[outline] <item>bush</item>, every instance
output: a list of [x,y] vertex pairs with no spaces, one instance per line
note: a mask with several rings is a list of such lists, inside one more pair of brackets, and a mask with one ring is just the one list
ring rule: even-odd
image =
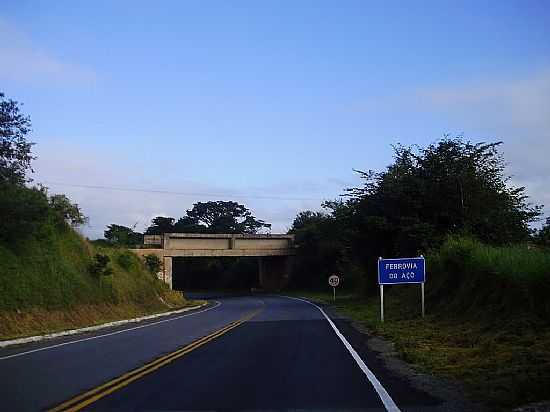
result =
[[128,270],[133,269],[136,265],[136,256],[131,253],[131,252],[127,251],[122,253],[117,256],[117,262],[123,269]]
[[49,205],[53,215],[57,223],[63,227],[66,223],[75,226],[79,226],[85,224],[88,220],[86,216],[84,216],[78,204],[73,204],[67,196],[62,194],[55,195],[52,195],[49,199]]
[[160,259],[157,255],[151,254],[149,254],[144,256],[146,266],[148,269],[150,273],[155,275],[160,271],[162,267],[162,263]]
[[49,212],[48,199],[45,190],[38,188],[29,188],[22,186],[7,184],[2,184],[0,187],[0,217],[0,240],[11,242],[37,235],[49,221]]
[[530,249],[525,245],[501,246],[490,246],[471,238],[459,237],[450,237],[437,252],[432,252],[428,257],[428,281],[432,285],[427,289],[433,304],[445,306],[446,309],[458,314],[475,313],[482,313],[486,316],[504,315],[513,316],[519,313],[527,313],[544,320],[550,320],[550,308],[547,297],[550,293],[550,253],[542,250]]
[[95,254],[93,261],[89,269],[91,274],[97,277],[106,276],[112,275],[113,271],[109,266],[110,260],[109,256],[103,254]]

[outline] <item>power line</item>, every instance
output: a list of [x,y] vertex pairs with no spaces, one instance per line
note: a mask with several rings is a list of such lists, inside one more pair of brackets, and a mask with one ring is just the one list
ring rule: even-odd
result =
[[149,193],[169,195],[189,196],[202,197],[216,197],[221,198],[225,197],[242,198],[248,198],[270,200],[304,201],[322,201],[326,199],[322,198],[300,197],[284,197],[260,195],[229,194],[197,192],[185,192],[162,190],[135,188],[100,185],[95,185],[75,184],[60,182],[47,181],[42,183],[47,186],[52,185],[99,190],[134,192]]

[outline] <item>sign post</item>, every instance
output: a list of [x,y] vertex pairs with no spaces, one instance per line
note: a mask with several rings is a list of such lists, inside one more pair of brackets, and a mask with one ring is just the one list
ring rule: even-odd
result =
[[335,301],[335,292],[336,288],[339,284],[340,280],[338,276],[337,275],[333,275],[329,277],[328,282],[331,287],[332,285],[333,291],[333,301]]
[[424,307],[424,283],[423,281],[420,285],[420,289],[422,290],[422,316],[423,318],[425,314]]
[[380,312],[381,322],[384,322],[384,306],[383,297],[384,299],[383,289],[384,285],[382,284],[380,284]]
[[425,316],[425,292],[424,285],[426,277],[425,270],[425,260],[422,255],[419,257],[407,258],[387,259],[379,258],[378,263],[378,280],[380,287],[380,316],[381,322],[384,322],[384,313],[383,286],[386,284],[403,284],[420,283],[421,287],[422,318]]

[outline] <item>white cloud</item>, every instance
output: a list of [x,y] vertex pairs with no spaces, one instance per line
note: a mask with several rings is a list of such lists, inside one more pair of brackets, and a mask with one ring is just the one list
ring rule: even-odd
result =
[[[546,211],[550,213],[550,163],[547,158],[550,151],[550,69],[522,76],[487,80],[459,86],[426,89],[418,91],[417,97],[421,111],[426,110],[440,112],[453,122],[462,125],[466,129],[479,131],[495,140],[502,140],[504,144],[502,149],[508,164],[508,171],[513,177],[512,182],[525,187],[533,202],[546,205]],[[471,138],[479,138],[479,136],[465,136]]]
[[550,69],[541,72],[533,73],[522,77],[494,79],[459,86],[425,89],[418,92],[419,99],[431,107],[442,110],[451,110],[460,115],[467,114],[469,118],[482,125],[498,120],[498,128],[508,127],[537,133],[548,130],[550,126]]
[[[151,182],[147,170],[132,166],[111,154],[77,143],[69,143],[65,140],[48,138],[41,141],[48,141],[47,145],[38,144],[34,149],[38,159],[33,163],[36,173],[32,176],[36,183],[43,183],[50,188],[50,193],[66,193],[73,202],[78,203],[90,220],[89,225],[82,228],[82,233],[91,238],[102,238],[106,225],[113,223],[129,226],[137,225],[137,230],[144,230],[155,216],[168,216],[179,218],[197,201],[220,200],[234,200],[246,205],[256,217],[272,224],[272,233],[283,233],[287,231],[297,213],[301,210],[320,207],[320,200],[277,200],[257,198],[250,194],[286,197],[293,186],[276,184],[271,188],[264,188],[263,192],[257,191],[242,192],[193,181],[182,181],[168,173],[162,182]],[[94,186],[147,189],[186,193],[191,195],[180,195],[172,193],[153,193],[137,191],[122,191],[99,188],[76,186]],[[297,187],[304,187],[309,185],[296,182]]]
[[451,133],[464,133],[465,138],[475,141],[503,141],[502,151],[508,164],[507,172],[512,176],[512,184],[525,186],[531,202],[545,205],[545,213],[550,216],[550,162],[547,157],[550,152],[550,67],[521,75],[507,76],[496,76],[492,78],[478,79],[449,86],[439,86],[419,88],[369,99],[342,107],[344,111],[360,112],[376,116],[380,114],[389,114],[397,120],[401,117],[410,118],[412,114],[418,124],[426,125],[422,130],[434,130],[431,124],[445,124],[448,128],[444,130],[435,130],[436,134]]
[[2,63],[0,66],[0,79],[21,82],[51,82],[74,83],[93,83],[96,79],[96,75],[94,71],[76,64],[63,61],[55,57],[50,53],[45,51],[34,45],[26,35],[16,28],[0,18],[0,56],[2,56]]

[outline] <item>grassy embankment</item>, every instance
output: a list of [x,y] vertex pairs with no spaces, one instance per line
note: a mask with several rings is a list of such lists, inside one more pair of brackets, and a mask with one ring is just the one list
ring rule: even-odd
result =
[[[341,292],[335,305],[337,310],[364,325],[374,333],[392,341],[403,358],[420,370],[457,379],[463,383],[473,399],[485,401],[491,410],[506,410],[519,405],[550,398],[550,253],[519,246],[497,248],[483,245],[468,239],[455,238],[446,242],[438,252],[431,253],[427,260],[426,306],[427,314],[425,319],[420,318],[420,289],[418,285],[404,285],[385,288],[385,324],[379,322],[379,297],[363,298],[351,293]],[[301,293],[322,303],[332,304],[331,293]]]
[[[31,239],[19,245],[0,245],[0,339],[5,339],[87,326],[161,312],[198,303],[185,300],[181,293],[169,290],[167,286],[150,274],[139,258],[125,249],[94,246],[71,229],[53,231],[44,239]],[[94,275],[89,269],[96,253],[110,256],[108,267],[112,271],[111,275]]]

